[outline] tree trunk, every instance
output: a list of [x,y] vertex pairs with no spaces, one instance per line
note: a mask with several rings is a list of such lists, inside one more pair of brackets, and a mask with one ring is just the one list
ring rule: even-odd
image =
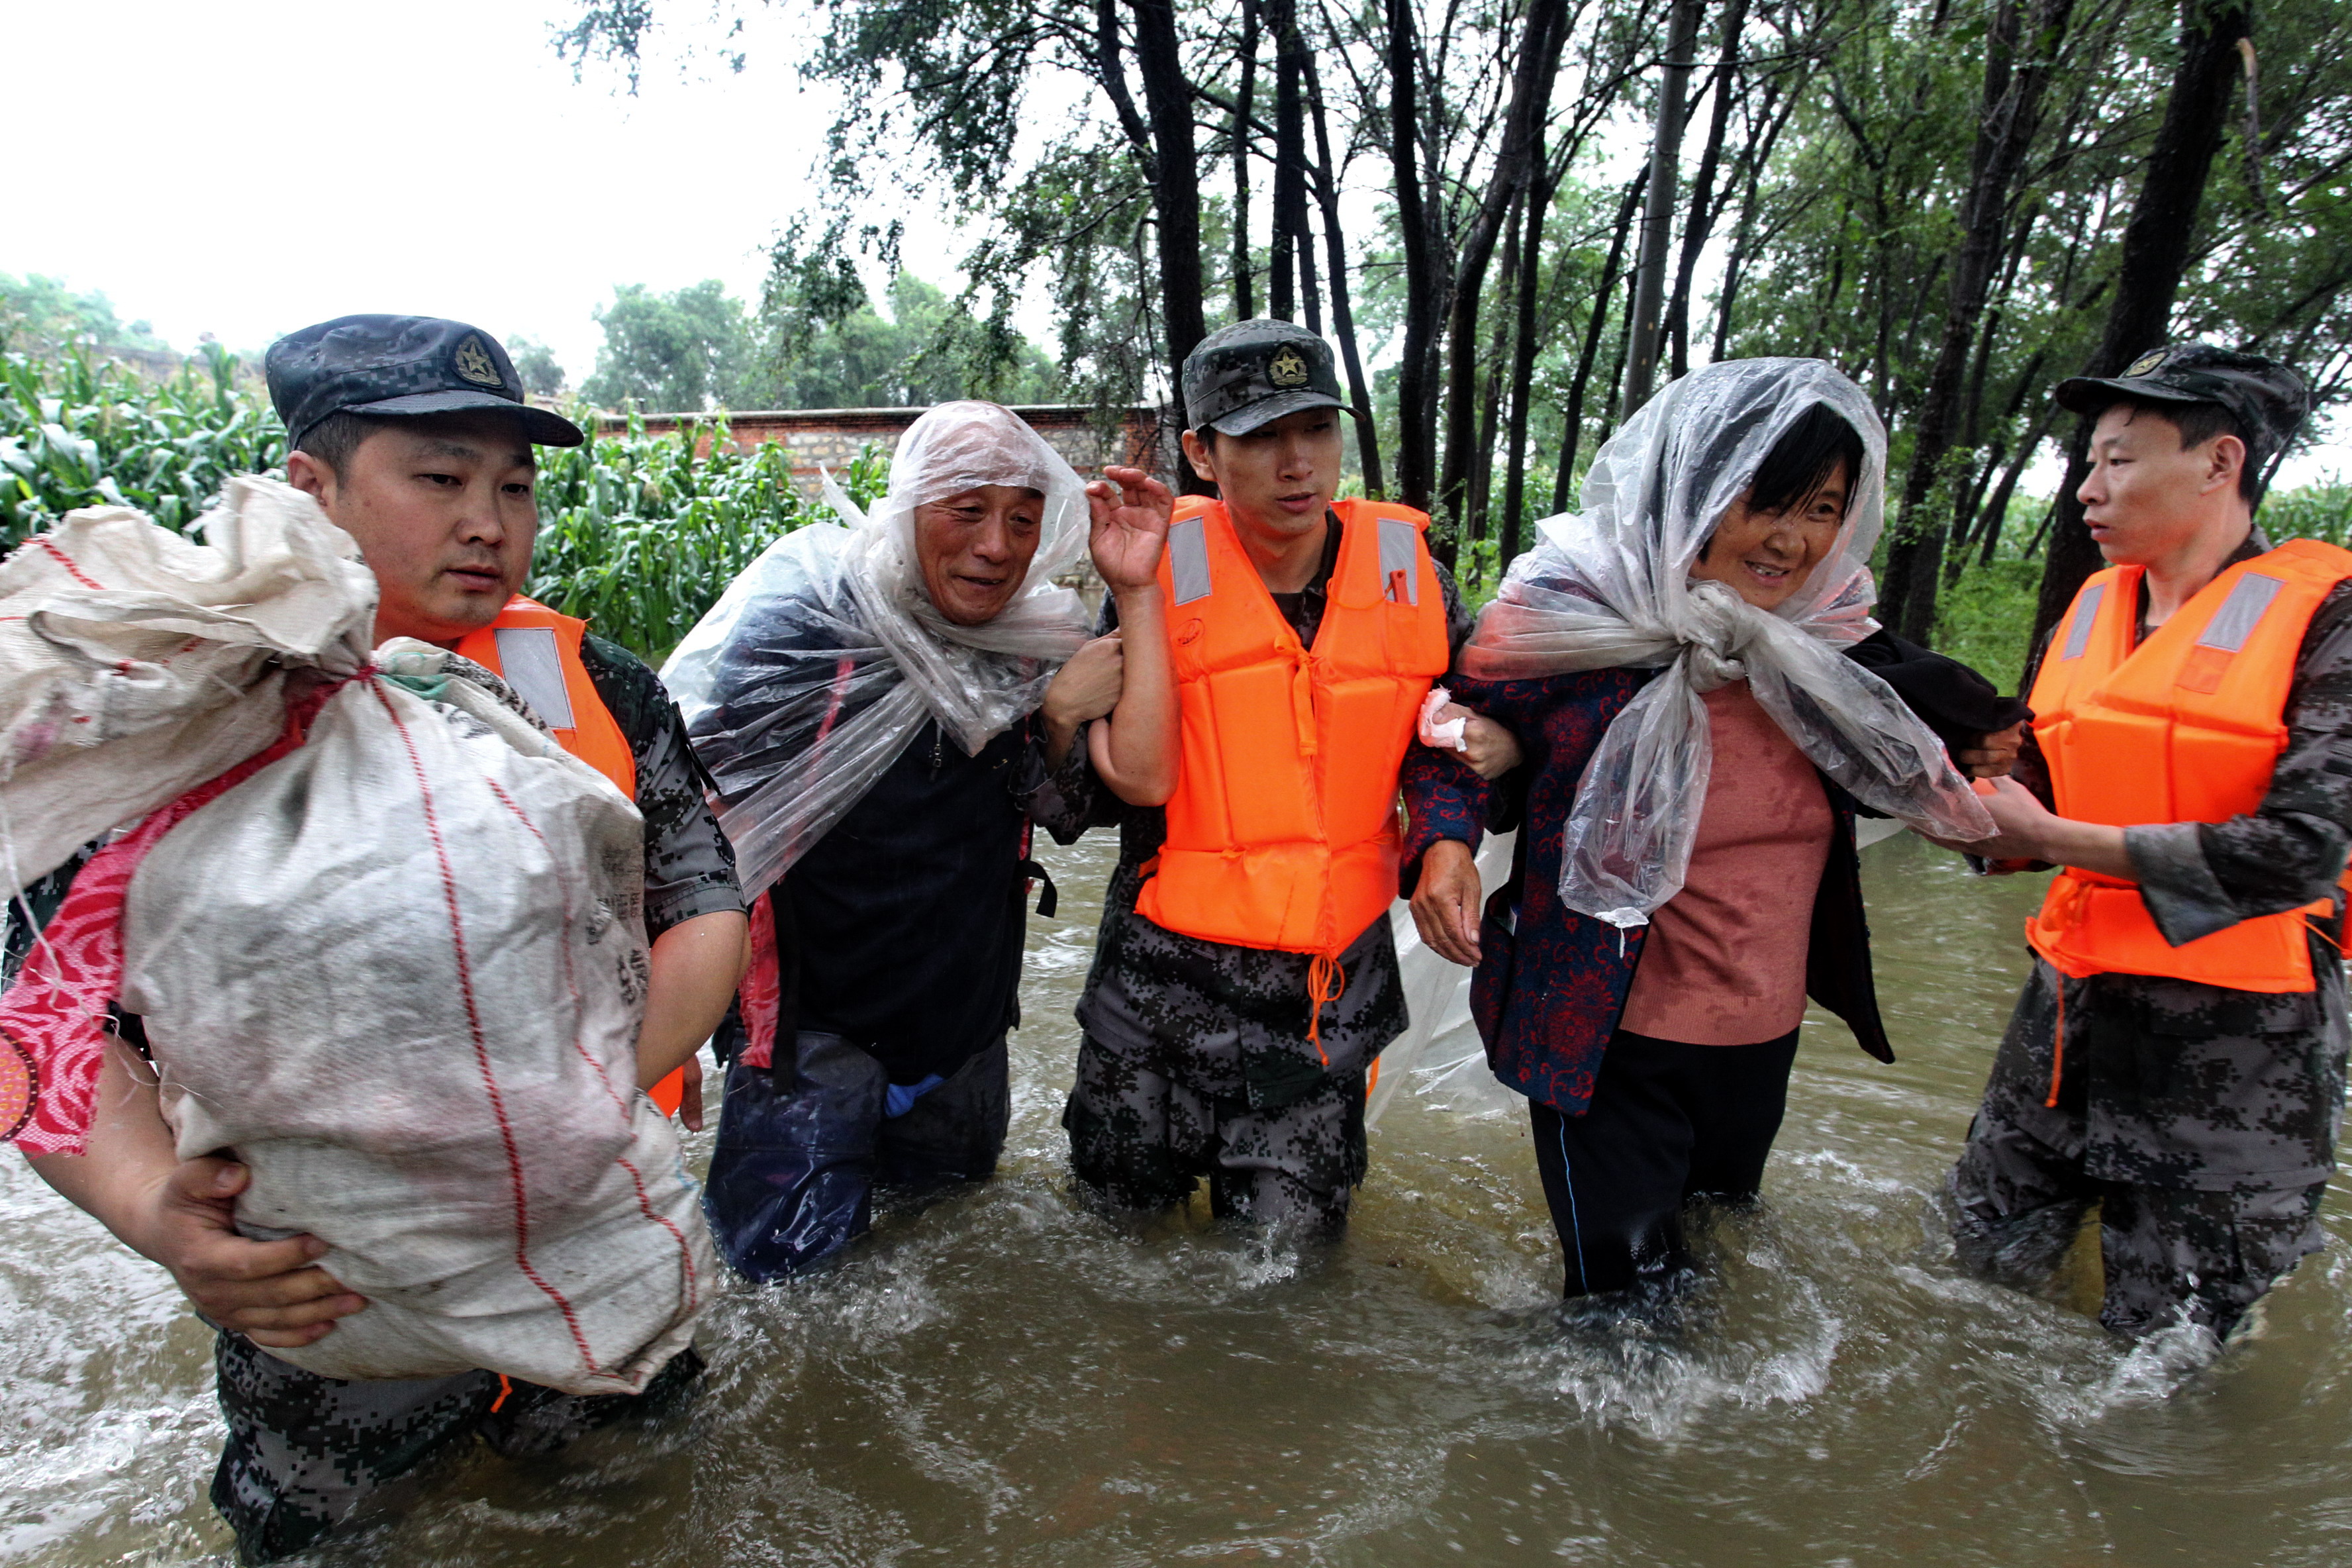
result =
[[[2152,146],[2132,218],[2124,234],[2116,290],[2098,348],[2082,373],[2093,376],[2116,376],[2137,355],[2164,343],[2211,166],[2221,146],[2238,67],[2237,41],[2250,34],[2250,8],[2241,2],[2208,7],[2199,0],[2184,0],[2181,52],[2163,120]],[[2083,507],[2075,493],[2087,476],[2091,422],[2078,420],[2054,512],[2032,641],[2037,650],[2101,558],[2083,522]]]
[[1675,379],[1687,373],[1690,301],[1696,266],[1711,232],[1720,205],[1715,199],[1715,184],[1737,85],[1740,81],[1738,56],[1748,0],[1727,0],[1723,26],[1723,42],[1717,68],[1708,132],[1696,176],[1673,290],[1666,312],[1666,332],[1670,343],[1671,374]]
[[2011,195],[2040,124],[2042,104],[2074,0],[2003,0],[1994,14],[1988,41],[1979,124],[1939,349],[1914,426],[1914,446],[1882,584],[1879,613],[1890,632],[1925,644],[1932,637],[1948,525],[1949,463],[1965,398],[1970,360],[1991,287],[2011,234]]
[[1496,434],[1500,419],[1503,393],[1508,379],[1504,368],[1509,332],[1516,321],[1516,302],[1524,289],[1522,240],[1525,200],[1513,205],[1503,251],[1502,272],[1496,285],[1480,398],[1480,416],[1468,475],[1467,539],[1476,540],[1486,537]]
[[1355,329],[1338,205],[1338,172],[1334,165],[1323,99],[1312,52],[1307,56],[1307,84],[1318,152],[1316,190],[1322,218],[1330,276],[1334,327],[1356,414],[1360,458],[1367,494],[1378,497],[1385,494],[1376,421]]
[[1642,203],[1650,175],[1646,167],[1629,183],[1614,221],[1611,248],[1589,310],[1586,334],[1572,383],[1566,414],[1563,448],[1555,479],[1553,512],[1567,510],[1582,431],[1584,408],[1591,374],[1597,364],[1606,322],[1619,285],[1625,249],[1636,209]]
[[1429,510],[1435,471],[1435,436],[1431,363],[1443,302],[1444,288],[1418,156],[1420,50],[1412,0],[1384,0],[1390,81],[1390,151],[1406,271],[1406,301],[1397,391],[1399,426],[1399,500],[1410,508]]
[[1533,368],[1537,353],[1538,298],[1541,279],[1542,235],[1545,219],[1558,188],[1559,175],[1550,173],[1539,137],[1535,162],[1541,172],[1527,205],[1526,226],[1509,392],[1510,420],[1507,435],[1507,477],[1496,560],[1498,573],[1507,570],[1520,550],[1524,524],[1528,433]]
[[1259,31],[1259,15],[1255,0],[1242,0],[1243,33],[1239,85],[1230,127],[1234,185],[1232,249],[1233,257],[1233,297],[1236,321],[1254,318],[1254,272],[1249,233],[1250,184],[1248,164]]
[[1439,538],[1448,564],[1453,564],[1453,542],[1465,519],[1468,473],[1475,456],[1477,330],[1485,278],[1507,215],[1531,176],[1529,153],[1548,111],[1550,89],[1566,31],[1567,0],[1529,0],[1501,140],[1480,207],[1463,237],[1452,281],[1448,326],[1445,448],[1438,500],[1440,525],[1452,524]]
[[[1173,0],[1131,0],[1136,19],[1136,51],[1153,148],[1150,172],[1159,227],[1158,244],[1163,328],[1167,344],[1169,382],[1180,400],[1182,362],[1206,334],[1201,245],[1200,193],[1191,92],[1181,70]],[[1184,492],[1199,493],[1206,488],[1180,456],[1178,479]]]
[[1273,184],[1273,229],[1269,289],[1270,313],[1277,320],[1296,321],[1306,223],[1306,167],[1303,126],[1303,49],[1297,23],[1296,0],[1268,0],[1267,18],[1276,53],[1276,162]]
[[1738,298],[1754,231],[1761,173],[1799,99],[1793,90],[1773,109],[1779,91],[1777,78],[1766,83],[1762,126],[1751,123],[1750,137],[1738,164],[1744,195],[1718,300],[1711,359],[1719,360],[1727,357]]
[[1621,421],[1647,402],[1654,386],[1658,355],[1660,318],[1686,103],[1685,97],[1699,20],[1700,0],[1673,0],[1654,133],[1633,301],[1629,322],[1631,332],[1624,365],[1623,402],[1618,407]]

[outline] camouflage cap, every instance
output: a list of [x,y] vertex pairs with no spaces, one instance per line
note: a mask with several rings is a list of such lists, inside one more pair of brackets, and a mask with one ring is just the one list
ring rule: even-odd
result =
[[1210,426],[1225,435],[1239,436],[1286,415],[1314,407],[1348,407],[1340,393],[1330,347],[1318,336],[1291,322],[1260,318],[1233,324],[1203,339],[1185,359],[1181,377],[1188,427],[1197,431]]
[[464,323],[438,318],[365,314],[342,317],[299,330],[271,343],[263,359],[268,391],[294,446],[328,416],[340,412],[394,417],[489,409],[519,412],[530,441],[544,445],[576,447],[585,439],[578,426],[553,412],[528,405],[521,383],[504,348],[492,335]]
[[2075,377],[2061,382],[2053,394],[2061,405],[2075,412],[2095,413],[2119,399],[2176,404],[2217,404],[2229,411],[2246,433],[2254,462],[2275,456],[2292,437],[2309,409],[2310,391],[2299,374],[2279,362],[2201,342],[2158,348],[2134,360],[2117,378]]

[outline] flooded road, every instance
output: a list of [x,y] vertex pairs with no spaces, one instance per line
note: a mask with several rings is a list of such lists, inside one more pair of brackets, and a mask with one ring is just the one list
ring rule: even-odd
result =
[[[1006,1167],[995,1184],[917,1214],[892,1215],[832,1274],[764,1293],[738,1289],[705,1321],[711,1376],[693,1413],[660,1430],[598,1433],[559,1459],[517,1466],[479,1454],[431,1477],[398,1520],[310,1562],[452,1565],[782,1564],[1570,1563],[1774,1568],[1796,1564],[2343,1564],[2352,1558],[2352,1232],[2340,1183],[2323,1215],[2332,1244],[2269,1300],[2260,1333],[2201,1373],[2119,1347],[2064,1299],[2032,1300],[1958,1276],[1927,1206],[1961,1138],[2023,964],[2018,929],[2041,881],[1976,882],[1950,858],[1906,837],[1865,852],[1864,869],[1896,1066],[1869,1062],[1833,1021],[1810,1023],[1763,1209],[1713,1232],[1710,1284],[1670,1330],[1591,1329],[1559,1320],[1559,1266],[1520,1117],[1401,1095],[1378,1127],[1351,1235],[1328,1251],[1271,1252],[1186,1216],[1121,1230],[1071,1202],[1058,1115],[1076,1040],[1071,1016],[1115,843],[1048,852],[1066,919],[1034,921]],[[0,1160],[0,1563],[220,1563],[229,1541],[203,1498],[220,1436],[210,1395],[209,1340],[163,1279],[53,1196],[16,1157]]]

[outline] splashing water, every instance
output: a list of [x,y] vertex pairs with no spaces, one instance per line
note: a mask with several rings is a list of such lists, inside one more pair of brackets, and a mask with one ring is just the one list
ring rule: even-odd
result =
[[[1035,922],[1014,1059],[1014,1127],[999,1179],[919,1209],[884,1212],[873,1238],[816,1278],[765,1290],[731,1288],[701,1331],[712,1371],[690,1412],[665,1425],[597,1432],[562,1457],[517,1464],[471,1453],[435,1471],[394,1518],[311,1561],[449,1564],[1156,1564],[1266,1561],[1386,1568],[1442,1563],[1706,1564],[2339,1563],[2352,1553],[2352,1270],[2340,1192],[2323,1213],[2334,1243],[2270,1299],[2261,1324],[2222,1352],[2180,1335],[2126,1349],[2080,1311],[2081,1279],[2021,1295],[1958,1274],[1932,1209],[2023,969],[2018,926],[2039,884],[1978,880],[1910,838],[1873,848],[1864,862],[1896,1066],[1868,1062],[1833,1022],[1811,1024],[1763,1205],[1703,1229],[1703,1279],[1668,1311],[1636,1320],[1561,1310],[1557,1255],[1519,1114],[1483,1095],[1402,1096],[1379,1127],[1351,1233],[1335,1247],[1226,1235],[1192,1210],[1114,1225],[1072,1199],[1058,1117],[1076,1039],[1071,1018],[1113,846],[1103,837],[1049,856],[1066,919]],[[210,1399],[209,1338],[165,1281],[11,1161],[0,1162],[0,1564],[219,1563],[229,1542],[204,1498],[221,1433]]]

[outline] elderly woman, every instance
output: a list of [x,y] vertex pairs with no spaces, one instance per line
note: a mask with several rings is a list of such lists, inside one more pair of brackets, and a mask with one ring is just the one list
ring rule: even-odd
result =
[[[1880,529],[1885,437],[1861,391],[1818,361],[1763,360],[1714,364],[1669,386],[1604,446],[1586,479],[1583,513],[1549,521],[1458,658],[1454,700],[1517,734],[1524,763],[1491,785],[1444,751],[1420,750],[1404,773],[1412,909],[1425,942],[1453,962],[1475,965],[1472,1008],[1497,1077],[1529,1099],[1535,1149],[1574,1297],[1669,1281],[1690,1268],[1680,1216],[1692,1199],[1751,1199],[1778,1130],[1808,994],[1848,1023],[1865,1052],[1893,1059],[1874,999],[1854,847],[1856,812],[1892,816],[1954,839],[1984,837],[1990,821],[1949,758],[1987,773],[2004,771],[2024,710],[1971,671],[1876,629],[1865,560]],[[1510,882],[1481,910],[1473,856],[1482,827],[1521,826]]]
[[[1001,1152],[1010,1111],[1005,1034],[1016,1016],[1027,886],[1044,874],[1028,858],[1031,801],[1087,721],[1093,764],[1122,795],[1163,800],[1171,781],[1139,755],[1172,756],[1175,714],[1156,588],[1167,493],[1137,469],[1106,470],[1127,489],[1124,506],[1104,482],[1089,486],[1019,416],[994,404],[958,401],[928,410],[900,439],[887,491],[868,517],[835,489],[832,504],[854,527],[808,527],[782,537],[732,584],[666,668],[697,755],[714,781],[752,913],[752,969],[716,1046],[730,1065],[705,1201],[714,1235],[731,1264],[756,1279],[793,1274],[838,1251],[867,1227],[875,1187],[923,1188],[987,1177]],[[1097,567],[1139,638],[1130,658],[1117,637],[1090,640],[1077,595],[1052,581],[1090,545]]]

